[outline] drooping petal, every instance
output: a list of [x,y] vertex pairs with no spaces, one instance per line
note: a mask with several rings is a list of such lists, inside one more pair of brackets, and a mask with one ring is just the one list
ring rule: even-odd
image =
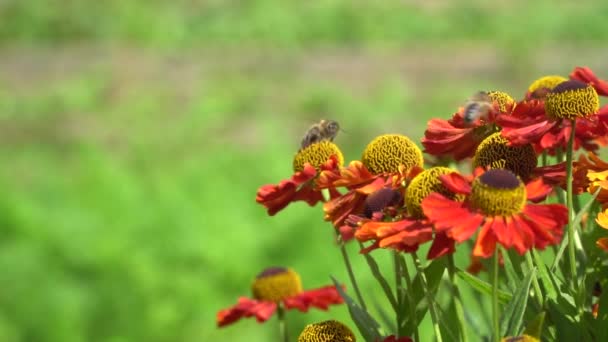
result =
[[334,227],[338,228],[344,224],[349,215],[363,213],[364,204],[366,196],[356,191],[352,190],[341,196],[335,198],[323,204],[323,210],[325,214],[324,219],[327,221],[331,221]]
[[245,297],[241,297],[236,305],[230,308],[219,311],[216,319],[218,327],[222,327],[235,322],[244,317],[250,317],[255,316],[257,321],[261,323],[267,320],[272,316],[276,309],[276,305],[274,302],[260,301],[250,299]]
[[343,300],[340,296],[335,286],[332,285],[312,290],[304,291],[297,295],[284,300],[285,308],[290,309],[294,308],[306,313],[310,307],[314,307],[323,310],[327,310],[330,305],[343,303]]
[[454,193],[465,194],[470,194],[471,190],[470,180],[467,179],[463,176],[458,173],[454,172],[444,175],[440,175],[439,178],[444,186],[450,191]]
[[447,155],[451,156],[456,160],[460,160],[469,157],[473,155],[477,146],[483,138],[475,136],[473,127],[456,127],[452,121],[440,119],[433,119],[428,122],[428,126],[424,136],[421,141],[426,153],[437,156],[443,156]]
[[481,229],[477,238],[477,240],[473,249],[473,255],[485,258],[491,257],[494,252],[496,247],[496,238],[491,228],[492,222],[491,219],[486,221],[486,222]]
[[448,199],[442,195],[437,193],[432,193],[422,201],[422,207],[425,215],[434,225],[436,230],[440,232],[446,230],[449,237],[459,242],[466,240],[474,233],[484,219],[482,216],[471,211],[464,202],[459,202]]
[[533,247],[535,239],[533,230],[525,219],[518,215],[512,217],[511,228],[513,232],[512,238],[513,246],[520,255],[522,255],[531,248]]
[[420,223],[419,221],[413,221],[414,223],[406,226],[396,233],[379,232],[380,242],[379,246],[382,248],[392,247],[410,246],[415,246],[431,240],[433,235],[432,225]]
[[604,96],[608,96],[608,82],[597,78],[591,69],[587,67],[576,67],[569,76],[570,76],[570,79],[577,80],[589,84],[591,84],[598,94]]
[[492,222],[490,226],[499,243],[507,248],[511,247],[513,243],[513,227],[508,225],[505,218],[499,216],[489,220]]
[[266,207],[269,215],[273,216],[292,202],[298,200],[303,200],[312,206],[322,199],[321,194],[306,187],[302,187],[303,184],[310,181],[316,176],[317,172],[315,168],[309,164],[305,164],[303,171],[295,173],[290,179],[281,181],[278,185],[271,184],[260,187],[256,196],[256,201]]
[[432,244],[427,255],[427,259],[431,260],[449,254],[454,253],[455,249],[455,241],[447,236],[444,232],[440,232],[436,234]]

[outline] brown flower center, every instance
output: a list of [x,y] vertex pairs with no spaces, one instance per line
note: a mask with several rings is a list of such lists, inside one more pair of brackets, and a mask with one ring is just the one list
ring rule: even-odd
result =
[[480,210],[488,216],[512,216],[522,211],[526,202],[526,190],[524,185],[515,174],[508,170],[500,169],[492,169],[479,176],[473,181],[470,199],[472,206]]

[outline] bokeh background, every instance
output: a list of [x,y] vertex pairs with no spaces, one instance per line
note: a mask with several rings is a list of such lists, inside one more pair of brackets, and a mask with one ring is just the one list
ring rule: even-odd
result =
[[[224,329],[215,328],[215,312],[236,302],[239,295],[248,295],[252,278],[266,266],[286,265],[299,271],[307,288],[330,284],[329,275],[347,280],[330,224],[323,222],[321,210],[297,203],[272,218],[254,200],[257,187],[290,177],[292,157],[306,128],[321,118],[339,120],[344,130],[336,139],[348,159],[358,159],[366,143],[381,133],[403,133],[418,142],[430,117],[448,118],[469,95],[478,90],[503,90],[521,98],[531,80],[546,74],[567,75],[575,65],[590,65],[599,76],[608,77],[608,1],[482,1],[402,0],[398,1],[172,0],[65,0],[0,0],[0,341],[234,341],[276,341],[278,332],[275,318],[262,326],[249,319]],[[327,312],[287,313],[293,337],[307,323],[334,318],[350,323],[345,306]],[[366,293],[382,307],[376,283],[352,247],[356,271]],[[482,311],[484,306],[470,301],[465,308]],[[466,255],[459,255],[459,267],[467,266]],[[390,265],[382,253],[376,253],[382,265]]]

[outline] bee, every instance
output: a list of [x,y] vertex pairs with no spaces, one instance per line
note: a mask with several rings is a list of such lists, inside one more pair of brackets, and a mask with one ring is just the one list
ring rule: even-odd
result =
[[465,105],[463,116],[465,124],[470,124],[478,119],[483,118],[487,118],[490,111],[492,107],[492,100],[487,92],[480,91],[472,95]]
[[331,120],[320,120],[319,122],[314,124],[308,129],[301,142],[301,149],[323,140],[333,141],[337,134],[340,129],[338,122]]

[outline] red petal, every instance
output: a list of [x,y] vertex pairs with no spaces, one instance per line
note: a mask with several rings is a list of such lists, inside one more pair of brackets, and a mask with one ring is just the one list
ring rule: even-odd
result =
[[471,188],[470,181],[463,176],[456,172],[454,172],[444,175],[440,175],[439,178],[444,186],[450,191],[455,193],[466,194],[470,194]]
[[305,164],[303,171],[297,172],[288,180],[283,180],[277,185],[265,185],[259,188],[256,197],[256,201],[264,206],[268,209],[268,214],[272,216],[284,208],[292,202],[299,200],[304,200],[312,206],[322,199],[321,194],[317,192],[313,192],[309,187],[300,187],[305,183],[313,179],[317,175],[315,168],[309,164]]
[[601,238],[596,241],[596,245],[600,248],[608,252],[608,238]]
[[455,241],[447,236],[445,233],[440,232],[436,234],[435,238],[431,246],[427,255],[427,259],[433,259],[438,258],[444,255],[454,253],[455,249]]
[[276,310],[276,304],[272,302],[260,301],[253,300],[245,297],[241,297],[236,305],[230,308],[222,310],[217,313],[217,326],[222,327],[228,325],[244,317],[248,317],[255,316],[258,322],[263,322],[269,319]]
[[404,229],[395,234],[391,235],[386,235],[387,237],[381,239],[379,246],[383,248],[391,246],[396,246],[400,248],[404,246],[415,246],[428,241],[432,239],[433,232],[432,225],[414,224],[404,228]]
[[604,96],[608,96],[608,82],[598,79],[590,68],[586,67],[576,67],[570,75],[570,79],[577,80],[586,83],[590,84],[594,87],[598,94]]
[[473,250],[473,255],[481,257],[486,258],[490,257],[494,253],[496,245],[496,238],[491,228],[492,220],[488,220],[481,229],[478,236],[476,243]]
[[545,120],[540,122],[517,128],[503,127],[502,136],[506,138],[511,144],[520,146],[532,143],[536,143],[540,141],[543,136],[553,128],[556,123],[548,120]]
[[526,186],[527,199],[534,202],[539,202],[545,199],[552,191],[552,187],[544,183],[542,179],[538,179],[534,180],[527,183]]
[[327,310],[330,304],[339,304],[343,303],[343,299],[340,296],[335,286],[325,286],[317,289],[305,291],[297,295],[284,300],[285,308],[290,309],[295,308],[303,312],[307,312],[310,307],[315,307],[322,310]]
[[428,127],[421,142],[425,148],[425,152],[429,154],[438,156],[445,155],[452,155],[457,161],[473,155],[478,144],[484,137],[475,138],[473,127],[462,128],[454,126],[453,122],[441,119],[433,119],[428,122]]
[[469,238],[479,226],[483,220],[483,216],[474,213],[463,203],[450,200],[437,193],[432,193],[422,201],[422,207],[425,215],[434,225],[437,231],[449,230],[448,236],[457,241],[461,242]]
[[503,217],[496,217],[490,221],[492,222],[491,228],[499,243],[503,245],[504,247],[509,248],[512,246],[513,240],[512,233],[513,235],[513,227],[508,226]]

